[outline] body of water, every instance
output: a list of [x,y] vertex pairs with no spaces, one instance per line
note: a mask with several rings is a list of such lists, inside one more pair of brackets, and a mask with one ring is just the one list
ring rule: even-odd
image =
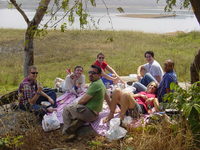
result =
[[[114,30],[120,30],[139,31],[153,33],[164,33],[180,31],[188,32],[193,31],[200,31],[200,27],[194,15],[191,11],[187,10],[181,10],[177,9],[175,17],[155,18],[139,18],[121,17],[119,12],[115,11],[117,7],[122,7],[126,13],[122,14],[165,14],[164,9],[165,4],[163,0],[162,0],[157,4],[155,0],[148,1],[150,0],[113,0],[105,1],[109,10],[109,17],[105,7],[101,1],[97,0],[97,7],[93,8],[90,6],[88,6],[92,20],[96,23],[96,27],[91,23],[89,23],[86,28],[87,29]],[[0,8],[0,28],[6,28],[25,29],[27,26],[24,20],[17,10],[13,9],[7,9],[7,1],[0,0],[0,4],[2,4]],[[35,12],[35,8],[37,7],[37,1],[21,0],[23,8],[27,15],[30,19],[34,16]],[[78,18],[75,18],[75,22],[72,26],[68,26],[69,29],[80,29],[80,24],[79,26]],[[41,24],[44,24],[50,17],[46,16]],[[59,16],[58,18],[62,16],[62,12],[59,12]]]

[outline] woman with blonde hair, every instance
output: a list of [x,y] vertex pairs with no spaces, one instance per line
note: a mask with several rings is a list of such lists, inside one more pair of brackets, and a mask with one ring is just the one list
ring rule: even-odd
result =
[[119,105],[120,109],[120,119],[123,120],[125,115],[126,114],[134,118],[138,118],[140,115],[141,114],[146,114],[151,113],[152,108],[155,108],[155,111],[159,111],[158,106],[159,108],[159,103],[157,99],[155,94],[158,86],[156,82],[152,82],[147,86],[147,90],[145,91],[143,91],[137,94],[130,93],[124,92],[118,89],[116,89],[113,93],[111,102],[110,107],[110,112],[108,116],[105,121],[106,122],[113,118],[114,116],[115,110],[117,105]]

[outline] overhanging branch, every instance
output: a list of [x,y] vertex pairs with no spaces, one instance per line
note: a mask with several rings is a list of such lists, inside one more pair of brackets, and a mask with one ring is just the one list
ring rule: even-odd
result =
[[35,15],[32,21],[34,25],[38,26],[40,23],[46,12],[48,8],[48,6],[51,0],[41,0],[38,7]]
[[29,20],[26,14],[25,13],[20,7],[17,3],[16,0],[10,0],[10,1],[15,7],[23,17],[27,24],[29,24],[30,21]]

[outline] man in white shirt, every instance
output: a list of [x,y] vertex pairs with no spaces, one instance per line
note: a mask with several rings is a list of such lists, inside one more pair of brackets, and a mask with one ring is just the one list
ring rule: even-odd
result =
[[144,87],[143,89],[144,86],[146,90],[146,86],[151,82],[154,81],[158,83],[160,83],[161,80],[163,75],[163,71],[161,66],[160,65],[154,58],[154,52],[152,51],[146,51],[144,55],[145,59],[146,58],[147,63],[138,67],[138,72],[137,70],[138,76],[138,80],[140,81],[135,83],[132,85],[136,88],[136,92],[144,91]]

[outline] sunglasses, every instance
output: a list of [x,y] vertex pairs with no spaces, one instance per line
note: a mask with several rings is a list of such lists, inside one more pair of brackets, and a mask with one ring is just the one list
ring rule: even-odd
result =
[[98,57],[98,59],[104,59],[104,57]]
[[31,74],[38,74],[38,72],[31,72]]
[[93,71],[89,71],[88,74],[93,74],[91,75],[99,74],[97,72]]

